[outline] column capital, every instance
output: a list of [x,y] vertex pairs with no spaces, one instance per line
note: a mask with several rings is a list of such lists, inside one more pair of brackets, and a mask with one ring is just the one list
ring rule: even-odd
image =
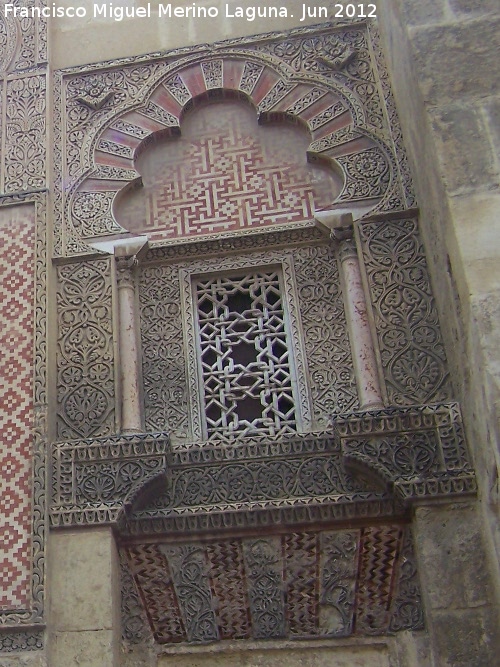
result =
[[119,255],[115,257],[117,272],[117,282],[119,288],[133,287],[133,270],[138,264],[137,255],[127,255],[125,256]]

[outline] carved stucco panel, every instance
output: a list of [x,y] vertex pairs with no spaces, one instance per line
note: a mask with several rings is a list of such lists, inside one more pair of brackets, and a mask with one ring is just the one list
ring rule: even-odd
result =
[[69,264],[58,267],[58,292],[57,296],[58,314],[57,375],[57,433],[60,440],[112,434],[115,430],[115,377],[112,316],[112,273],[109,259],[99,259],[75,264]]
[[202,436],[200,391],[191,282],[191,276],[262,266],[279,265],[281,269],[299,389],[302,430],[323,428],[328,425],[331,414],[345,411],[357,405],[357,397],[335,254],[327,245],[307,248],[298,248],[291,254],[278,251],[229,258],[194,261],[189,264],[170,264],[162,266],[143,266],[140,275],[140,302],[146,425],[149,430],[170,430],[175,440],[198,439]]
[[[25,18],[18,16],[13,16],[12,12],[7,14],[2,8],[0,12],[0,75],[4,72],[13,72],[26,70],[47,62],[47,20],[42,17]],[[13,0],[10,4],[20,8],[27,8],[27,3],[23,0]],[[47,6],[46,0],[35,0],[31,3],[39,8]]]
[[237,639],[324,638],[386,634],[390,631],[423,629],[423,607],[409,527],[397,524],[383,525],[352,530],[287,531],[281,536],[252,536],[211,539],[207,542],[136,544],[122,548],[122,579],[128,602],[122,609],[122,624],[125,645],[144,644],[151,632],[157,643],[167,644],[183,642],[198,643]]
[[430,283],[423,244],[419,234],[417,221],[413,219],[401,219],[384,221],[363,222],[358,227],[368,293],[372,304],[375,328],[389,405],[421,404],[444,401],[450,398],[451,390],[444,346],[441,334],[436,306]]
[[5,150],[3,154],[3,181],[2,185],[5,192],[10,193],[31,190],[39,190],[45,186],[46,152],[46,79],[45,74],[39,75],[20,76],[6,81],[6,100],[3,117],[3,130],[5,145]]

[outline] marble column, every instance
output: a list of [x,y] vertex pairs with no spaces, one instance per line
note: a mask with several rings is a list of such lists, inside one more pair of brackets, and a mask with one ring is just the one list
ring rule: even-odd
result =
[[[367,307],[355,241],[353,237],[353,230],[351,226],[347,231],[343,232],[339,244],[338,256],[341,269],[346,315],[360,406],[360,410],[373,409],[383,407],[383,401],[378,376],[376,357],[369,325]],[[334,239],[337,232],[333,232]]]
[[140,380],[139,333],[137,329],[136,301],[134,271],[137,261],[136,256],[122,255],[116,254],[118,297],[119,323],[120,376],[121,382],[122,410],[122,433],[142,432],[142,418]]

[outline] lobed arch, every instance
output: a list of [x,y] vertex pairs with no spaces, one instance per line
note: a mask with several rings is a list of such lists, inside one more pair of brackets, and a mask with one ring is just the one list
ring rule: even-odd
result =
[[[141,186],[141,176],[137,169],[137,159],[151,143],[167,136],[179,136],[186,113],[196,106],[212,100],[241,99],[255,107],[259,124],[280,121],[292,122],[306,129],[311,140],[307,149],[307,162],[326,166],[342,176],[344,186],[329,210],[354,212],[354,218],[382,209],[394,188],[394,161],[386,145],[372,132],[363,126],[361,108],[351,92],[343,91],[341,86],[328,85],[284,72],[258,56],[224,54],[187,62],[152,85],[142,104],[123,109],[105,124],[91,147],[92,169],[76,183],[70,196],[70,216],[77,235],[81,240],[90,242],[105,236],[128,233],[117,222],[113,213],[113,205],[117,197],[132,188]],[[103,105],[110,99],[104,96]]]

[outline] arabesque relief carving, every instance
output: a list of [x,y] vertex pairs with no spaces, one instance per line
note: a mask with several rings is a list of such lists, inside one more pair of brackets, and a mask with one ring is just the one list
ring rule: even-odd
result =
[[115,433],[114,360],[112,317],[112,295],[110,262],[106,258],[83,263],[58,266],[58,319],[59,327],[57,357],[58,381],[58,419],[57,428],[58,438],[72,439],[106,435]]
[[373,309],[374,320],[389,405],[422,404],[444,401],[450,398],[451,392],[444,348],[434,298],[432,294],[423,245],[419,235],[417,221],[413,218],[387,221],[362,222],[359,226],[359,235],[369,294]]
[[[57,276],[57,437],[52,449],[52,526],[112,525],[119,539],[122,566],[124,642],[128,645],[200,643],[224,640],[298,639],[380,635],[423,628],[423,611],[409,525],[412,502],[473,495],[477,487],[464,442],[459,406],[452,401],[445,355],[417,223],[415,204],[402,138],[375,25],[355,22],[348,26],[307,28],[59,71],[55,75],[55,249]],[[261,124],[247,142],[236,122],[213,140],[214,167],[196,147],[197,167],[206,161],[208,177],[238,175],[215,190],[217,206],[205,206],[206,185],[179,172],[157,175],[165,191],[145,199],[154,224],[139,220],[127,227],[122,206],[135,218],[138,193],[149,195],[144,165],[155,150],[167,146],[174,155],[204,102],[213,101],[212,116],[225,101]],[[117,373],[122,345],[118,331],[116,262],[96,251],[97,243],[126,236],[126,231],[149,234],[149,246],[121,261],[138,266],[129,277],[130,318],[140,323],[143,396],[134,433],[119,433],[122,381]],[[361,409],[351,349],[355,326],[349,318],[339,263],[339,240],[324,237],[312,220],[320,208],[334,217],[352,213],[355,231],[349,250],[359,266],[359,290],[366,302],[365,328],[373,348],[373,375],[380,387],[375,409]],[[290,122],[307,130],[299,153],[308,175],[301,181],[283,181],[265,201],[256,135],[266,125]],[[243,148],[253,155],[239,172],[223,152]],[[331,198],[316,197],[309,187],[321,172]],[[292,170],[285,149],[279,160]]]

